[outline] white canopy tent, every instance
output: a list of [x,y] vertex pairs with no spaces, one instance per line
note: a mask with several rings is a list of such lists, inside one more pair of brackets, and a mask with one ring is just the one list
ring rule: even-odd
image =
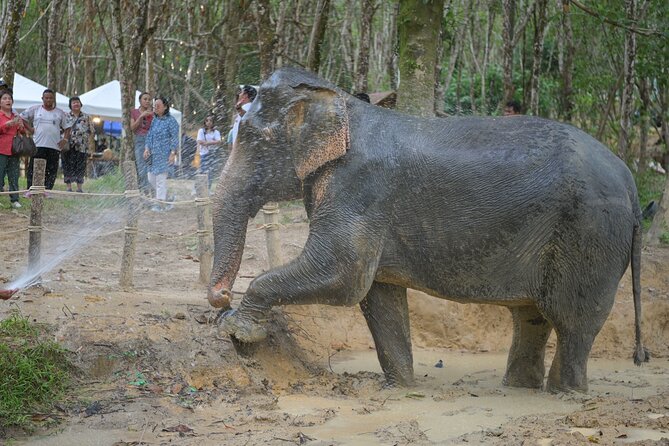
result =
[[[82,105],[82,111],[92,116],[99,116],[102,120],[117,121],[122,121],[122,105],[120,81],[114,80],[83,94],[79,95]],[[182,117],[182,113],[174,108],[170,108],[170,113],[177,121],[181,126]],[[139,96],[142,92],[136,91],[135,100],[135,107],[139,107]]]
[[[14,78],[13,86],[12,86],[14,102],[13,108],[19,112],[20,112],[34,105],[41,105],[43,91],[48,88],[17,73],[15,73]],[[56,93],[56,106],[68,112],[69,112],[69,98],[59,93]]]

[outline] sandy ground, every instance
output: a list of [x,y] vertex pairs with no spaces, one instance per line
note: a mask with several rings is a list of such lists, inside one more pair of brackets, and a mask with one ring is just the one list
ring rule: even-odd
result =
[[[643,251],[643,336],[654,358],[641,368],[633,366],[633,308],[629,276],[624,276],[612,314],[597,339],[589,365],[589,393],[552,395],[541,391],[508,388],[501,385],[512,327],[507,309],[491,306],[459,305],[410,291],[411,318],[417,383],[411,388],[385,388],[370,336],[358,308],[296,307],[275,310],[270,338],[250,355],[239,357],[229,339],[219,333],[205,298],[205,286],[199,283],[195,205],[178,206],[164,214],[145,213],[140,220],[133,291],[124,293],[118,285],[123,238],[123,208],[101,212],[94,197],[80,207],[57,198],[46,201],[43,259],[54,259],[54,267],[43,275],[43,286],[22,290],[14,301],[0,302],[0,318],[14,311],[54,327],[54,337],[70,349],[79,374],[68,401],[53,413],[38,416],[45,428],[29,436],[16,432],[0,432],[0,441],[18,445],[272,445],[301,444],[318,445],[491,444],[566,445],[592,443],[669,444],[669,248]],[[268,269],[261,215],[249,224],[247,243],[235,291],[242,293],[252,278]],[[0,234],[0,284],[21,278],[26,266],[28,233]],[[287,260],[299,254],[309,229],[304,211],[299,204],[282,204],[280,221],[283,255]],[[28,225],[29,209],[14,211],[0,210],[2,228],[22,228]],[[178,200],[190,200],[191,184],[182,181],[169,183]],[[86,232],[93,225],[102,236],[88,239],[69,253],[66,248],[82,239],[68,234]],[[549,367],[555,340],[551,337],[546,362]]]

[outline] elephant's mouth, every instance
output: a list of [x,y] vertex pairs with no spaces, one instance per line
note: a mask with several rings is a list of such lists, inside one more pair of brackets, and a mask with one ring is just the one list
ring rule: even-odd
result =
[[218,282],[208,290],[207,298],[211,306],[217,308],[227,309],[231,308],[232,294],[231,290],[224,286],[223,282]]

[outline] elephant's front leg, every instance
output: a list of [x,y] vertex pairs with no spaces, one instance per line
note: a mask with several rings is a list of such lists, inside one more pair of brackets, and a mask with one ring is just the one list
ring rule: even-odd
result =
[[398,286],[374,282],[367,295],[360,304],[361,309],[374,339],[377,355],[388,384],[405,386],[413,383],[413,362],[410,332],[409,313],[407,300],[406,289]]
[[221,328],[243,342],[255,342],[263,339],[266,335],[263,326],[263,321],[271,307],[276,305],[305,304],[320,304],[340,306],[351,306],[357,304],[364,298],[372,284],[377,268],[381,250],[381,237],[367,230],[364,225],[330,224],[328,228],[312,228],[310,235],[300,256],[286,265],[271,270],[255,279],[250,285],[238,308],[221,319]]

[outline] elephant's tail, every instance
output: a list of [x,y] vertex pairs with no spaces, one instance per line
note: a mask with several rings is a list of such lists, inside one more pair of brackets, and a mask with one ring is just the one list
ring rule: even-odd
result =
[[650,357],[649,352],[643,347],[641,339],[641,294],[640,271],[641,249],[642,243],[641,226],[638,220],[634,226],[632,243],[631,264],[631,268],[635,314],[635,350],[633,356],[634,363],[639,366],[644,362],[648,362]]

